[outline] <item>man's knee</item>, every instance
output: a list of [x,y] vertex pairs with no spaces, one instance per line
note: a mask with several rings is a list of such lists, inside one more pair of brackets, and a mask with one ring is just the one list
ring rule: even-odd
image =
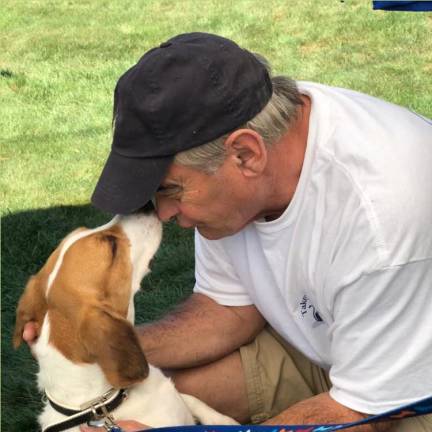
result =
[[219,360],[212,363],[192,368],[170,371],[168,373],[173,380],[177,389],[181,393],[190,394],[205,402],[210,406],[222,413],[236,419],[237,421],[244,422],[249,421],[249,412],[245,380],[239,352],[237,351]]

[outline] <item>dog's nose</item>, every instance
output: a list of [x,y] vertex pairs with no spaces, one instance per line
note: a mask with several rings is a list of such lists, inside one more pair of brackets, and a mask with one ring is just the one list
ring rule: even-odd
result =
[[145,205],[134,212],[135,213],[150,213],[155,211],[155,207],[152,201],[150,199]]

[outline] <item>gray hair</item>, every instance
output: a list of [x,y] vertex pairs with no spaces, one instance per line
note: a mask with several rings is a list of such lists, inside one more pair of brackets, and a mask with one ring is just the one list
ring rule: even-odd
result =
[[[265,144],[269,147],[276,142],[287,132],[289,127],[296,118],[299,106],[303,104],[295,81],[288,77],[284,76],[275,76],[271,78],[273,89],[273,93],[267,105],[253,118],[245,124],[240,126],[238,129],[246,128],[254,131],[261,135]],[[203,171],[209,174],[214,173],[222,164],[225,158],[225,149],[224,144],[229,135],[235,131],[231,131],[213,141],[179,153],[175,157],[174,162],[185,166]],[[257,54],[254,54],[260,62],[264,63],[271,77],[271,68],[265,58]]]

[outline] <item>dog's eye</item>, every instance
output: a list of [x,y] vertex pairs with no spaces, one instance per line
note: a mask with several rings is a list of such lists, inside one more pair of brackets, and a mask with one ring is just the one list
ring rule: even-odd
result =
[[116,237],[111,235],[107,235],[106,237],[105,235],[105,240],[108,241],[111,247],[112,255],[113,259],[115,258],[117,251],[117,239]]

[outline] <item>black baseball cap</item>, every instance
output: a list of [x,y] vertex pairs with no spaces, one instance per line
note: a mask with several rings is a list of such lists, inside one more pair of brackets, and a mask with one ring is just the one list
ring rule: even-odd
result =
[[272,92],[271,80],[264,65],[257,60],[254,55],[230,40],[216,35],[204,33],[188,33],[179,35],[150,50],[131,68],[120,77],[114,92],[114,127],[112,148],[92,197],[92,202],[98,209],[117,214],[128,214],[143,206],[153,197],[176,154],[211,141],[241,126],[261,111],[270,99]]

